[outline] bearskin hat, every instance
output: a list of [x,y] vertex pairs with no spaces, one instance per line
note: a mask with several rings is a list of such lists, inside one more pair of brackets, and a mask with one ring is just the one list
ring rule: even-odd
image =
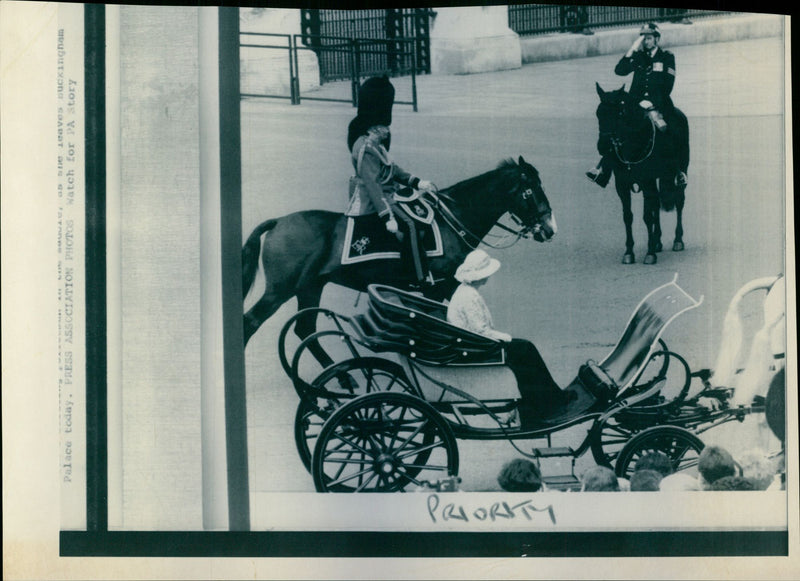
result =
[[350,150],[358,137],[365,134],[370,127],[377,125],[390,126],[392,121],[392,109],[394,102],[395,90],[387,75],[369,78],[360,87],[358,93],[358,114],[351,122],[348,129],[348,146]]

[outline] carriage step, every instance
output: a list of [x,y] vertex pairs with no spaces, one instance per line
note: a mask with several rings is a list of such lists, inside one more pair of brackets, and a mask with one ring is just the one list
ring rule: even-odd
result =
[[544,448],[534,448],[533,451],[534,456],[541,458],[562,457],[574,456],[574,450],[568,447],[546,447]]
[[569,475],[543,477],[543,481],[548,489],[565,491],[568,490],[574,491],[575,490],[580,490],[582,485],[581,481],[573,474],[567,474]]

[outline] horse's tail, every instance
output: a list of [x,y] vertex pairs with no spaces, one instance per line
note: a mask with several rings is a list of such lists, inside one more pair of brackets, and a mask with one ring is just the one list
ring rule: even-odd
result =
[[266,232],[272,229],[277,223],[277,219],[270,219],[258,225],[249,236],[242,249],[242,283],[243,299],[246,297],[254,282],[258,269],[258,260],[261,252],[261,236]]

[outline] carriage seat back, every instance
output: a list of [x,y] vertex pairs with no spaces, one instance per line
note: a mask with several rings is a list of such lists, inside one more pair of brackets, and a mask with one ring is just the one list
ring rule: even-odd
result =
[[369,301],[368,312],[355,318],[356,332],[363,332],[368,344],[377,351],[386,350],[395,351],[422,363],[433,365],[502,365],[505,360],[505,351],[501,342],[471,332],[446,322],[447,305],[388,286],[373,284],[368,287]]
[[678,316],[684,312],[697,307],[702,303],[703,297],[696,301],[676,283],[677,273],[672,281],[653,290],[641,301],[632,315],[620,339],[610,354],[596,366],[588,365],[588,369],[583,373],[593,381],[590,376],[594,374],[601,384],[609,385],[613,389],[624,389],[633,383],[650,360],[651,355],[658,349],[658,342],[667,326]]

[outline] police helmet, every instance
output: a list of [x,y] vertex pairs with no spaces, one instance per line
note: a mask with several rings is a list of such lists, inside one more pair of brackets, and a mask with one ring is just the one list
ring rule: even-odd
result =
[[640,30],[640,36],[647,35],[652,35],[656,37],[656,38],[660,38],[660,31],[658,25],[652,22],[650,22],[643,25]]

